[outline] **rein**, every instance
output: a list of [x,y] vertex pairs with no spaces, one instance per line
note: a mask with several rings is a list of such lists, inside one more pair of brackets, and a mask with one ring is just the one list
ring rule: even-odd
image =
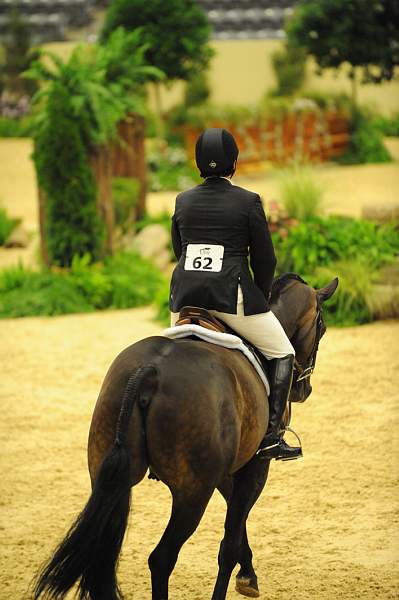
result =
[[318,301],[317,308],[317,314],[309,330],[301,339],[306,338],[313,329],[315,323],[316,325],[315,340],[311,351],[306,363],[307,366],[304,367],[295,359],[294,365],[295,383],[305,380],[310,378],[315,368],[317,354],[322,332],[322,310]]
[[[310,378],[315,368],[316,360],[319,344],[322,334],[322,328],[323,324],[322,315],[322,308],[318,298],[317,299],[317,312],[310,328],[300,339],[300,341],[304,340],[313,330],[315,324],[316,326],[315,338],[312,349],[306,362],[306,366],[301,365],[295,357],[294,364],[294,384]],[[292,281],[297,281],[308,286],[307,282],[296,273],[289,272],[278,277],[274,280],[272,290],[272,296],[276,297],[287,284]]]

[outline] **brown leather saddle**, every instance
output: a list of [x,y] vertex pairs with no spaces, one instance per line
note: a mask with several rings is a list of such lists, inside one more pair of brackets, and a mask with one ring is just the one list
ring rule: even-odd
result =
[[207,329],[221,333],[226,333],[226,329],[224,325],[207,310],[202,308],[191,306],[185,306],[180,310],[179,317],[175,325],[177,326],[191,324],[199,325]]

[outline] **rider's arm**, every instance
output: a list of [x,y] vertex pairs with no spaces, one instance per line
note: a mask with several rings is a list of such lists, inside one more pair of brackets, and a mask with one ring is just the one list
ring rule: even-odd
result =
[[175,256],[177,260],[179,260],[181,256],[182,252],[182,248],[181,239],[176,220],[175,216],[174,214],[172,218],[171,231],[172,243]]
[[271,288],[276,265],[276,259],[273,245],[262,203],[258,195],[250,210],[249,217],[250,243],[249,247],[250,255],[250,262],[254,277],[255,284],[260,288],[268,299]]

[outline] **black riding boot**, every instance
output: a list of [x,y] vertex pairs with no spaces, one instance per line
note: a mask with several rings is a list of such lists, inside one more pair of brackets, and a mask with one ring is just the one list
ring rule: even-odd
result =
[[283,438],[284,431],[281,431],[281,422],[285,409],[290,391],[292,382],[294,359],[293,354],[288,356],[270,361],[269,364],[269,379],[271,390],[269,401],[269,424],[267,432],[261,443],[257,453],[259,457],[267,459],[281,459],[286,460],[298,458],[302,456],[302,451],[300,447],[292,447],[287,444]]

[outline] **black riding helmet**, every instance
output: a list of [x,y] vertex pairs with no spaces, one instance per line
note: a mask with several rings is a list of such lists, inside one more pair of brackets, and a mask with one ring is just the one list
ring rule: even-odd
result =
[[227,130],[220,128],[208,128],[201,134],[196,143],[196,162],[200,171],[201,177],[216,176],[227,176],[232,175],[235,171],[235,163],[238,157],[239,151],[234,138]]

